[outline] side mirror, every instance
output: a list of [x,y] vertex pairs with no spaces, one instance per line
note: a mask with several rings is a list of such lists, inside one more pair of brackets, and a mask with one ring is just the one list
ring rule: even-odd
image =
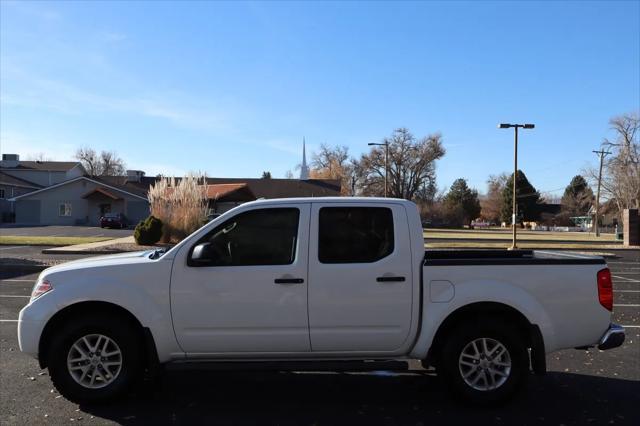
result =
[[211,243],[206,242],[196,245],[193,250],[190,259],[191,261],[197,264],[204,264],[211,263],[212,257]]

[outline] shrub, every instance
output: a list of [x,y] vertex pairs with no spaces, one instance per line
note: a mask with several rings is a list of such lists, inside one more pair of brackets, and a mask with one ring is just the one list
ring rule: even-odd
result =
[[162,236],[163,224],[161,220],[152,215],[151,215],[144,220],[139,222],[134,231],[134,238],[137,244],[142,245],[151,245],[156,243],[160,240]]

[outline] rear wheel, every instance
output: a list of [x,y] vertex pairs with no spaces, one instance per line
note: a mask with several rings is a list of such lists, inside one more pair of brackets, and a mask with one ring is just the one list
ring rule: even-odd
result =
[[462,325],[453,330],[442,348],[439,372],[445,379],[448,385],[457,396],[469,402],[479,404],[489,404],[502,402],[513,396],[526,380],[529,373],[528,353],[526,345],[516,328],[496,320]]
[[48,354],[48,367],[53,384],[63,396],[72,401],[82,403],[96,403],[110,400],[125,395],[131,386],[142,374],[144,366],[142,362],[141,349],[138,343],[140,341],[134,327],[128,321],[118,318],[105,319],[99,316],[90,316],[76,319],[64,325],[56,335]]

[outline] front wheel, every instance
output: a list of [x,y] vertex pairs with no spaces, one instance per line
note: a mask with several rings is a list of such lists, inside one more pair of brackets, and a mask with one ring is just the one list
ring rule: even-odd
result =
[[463,325],[453,330],[443,347],[440,364],[440,370],[448,385],[456,395],[469,402],[484,405],[502,402],[513,396],[526,380],[529,373],[528,352],[523,338],[515,328],[496,320]]
[[141,375],[143,368],[141,353],[134,327],[126,321],[118,318],[111,318],[107,321],[104,317],[84,317],[68,323],[57,333],[48,355],[48,367],[53,384],[63,396],[72,401],[80,403],[95,403],[104,402],[124,395],[131,386]]

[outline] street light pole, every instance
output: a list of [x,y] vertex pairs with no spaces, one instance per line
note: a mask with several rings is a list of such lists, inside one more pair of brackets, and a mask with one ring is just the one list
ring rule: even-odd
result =
[[603,164],[604,157],[610,153],[603,150],[597,151],[592,151],[600,156],[600,160],[598,180],[596,200],[595,207],[595,220],[593,226],[595,230],[595,236],[598,237],[600,236],[599,227],[599,203],[601,187],[601,180],[602,176]]
[[385,146],[385,165],[384,186],[384,197],[386,198],[388,194],[388,150],[389,146],[388,142],[385,141],[384,143],[368,143],[369,146]]
[[532,129],[536,126],[533,124],[515,124],[501,123],[498,127],[502,129],[507,128],[514,128],[515,131],[514,136],[514,166],[513,181],[512,204],[512,245],[508,250],[513,250],[517,249],[517,227],[516,223],[517,215],[517,187],[518,165],[517,166],[518,158],[518,128]]
[[518,127],[515,127],[514,150],[514,169],[513,180],[512,221],[512,247],[509,249],[513,250],[517,249],[516,240],[517,242],[517,228],[516,223],[517,213],[517,174],[518,170],[517,163],[518,158],[517,154],[518,150]]

